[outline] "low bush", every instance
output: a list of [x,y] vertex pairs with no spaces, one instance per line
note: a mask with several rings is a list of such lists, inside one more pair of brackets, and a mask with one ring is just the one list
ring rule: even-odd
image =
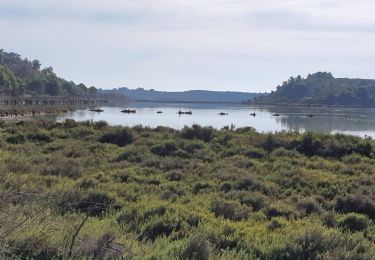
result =
[[121,147],[130,144],[134,141],[134,138],[132,132],[127,128],[119,128],[121,129],[116,129],[104,134],[100,137],[98,141],[102,143],[109,143],[117,145]]
[[349,213],[339,218],[338,223],[339,226],[344,229],[347,230],[355,232],[356,231],[362,231],[366,230],[369,225],[369,219],[365,216],[360,214],[354,213]]
[[356,195],[348,195],[344,197],[339,197],[336,201],[335,209],[339,211],[339,212],[348,213],[353,212],[367,215],[370,219],[375,219],[375,203],[368,197],[364,195],[360,195],[358,194]]
[[215,131],[214,128],[210,127],[202,127],[198,125],[193,125],[192,127],[188,127],[186,126],[182,129],[181,134],[182,137],[188,139],[196,139],[201,140],[205,142],[209,142],[213,139]]
[[206,236],[202,235],[196,235],[189,240],[186,246],[182,252],[181,259],[191,259],[202,260],[206,260],[210,259],[211,247],[209,242]]
[[80,177],[81,175],[81,170],[82,172],[80,165],[73,160],[70,160],[54,158],[46,165],[41,168],[40,173],[43,175],[49,175],[65,177],[76,179]]
[[304,200],[300,200],[297,204],[296,207],[301,213],[305,215],[309,215],[314,213],[318,213],[321,212],[321,208],[314,200],[310,199],[302,199]]
[[178,147],[176,143],[172,141],[167,141],[160,144],[151,147],[150,152],[156,155],[163,156],[170,156],[174,154],[178,149]]
[[213,212],[214,213],[216,217],[223,217],[223,218],[232,220],[237,221],[247,219],[250,210],[243,206],[237,202],[220,200],[218,199],[219,200],[214,200],[211,204],[211,212]]
[[70,192],[63,192],[57,195],[56,196],[56,208],[59,212],[64,213],[71,211],[79,212],[84,213],[88,215],[96,217],[100,216],[110,209],[118,209],[119,205],[117,204],[116,200],[104,192],[92,191],[87,193],[83,193],[76,191]]

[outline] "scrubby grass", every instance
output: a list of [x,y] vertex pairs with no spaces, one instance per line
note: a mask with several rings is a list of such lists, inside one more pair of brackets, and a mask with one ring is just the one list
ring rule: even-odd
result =
[[341,135],[324,135],[291,133],[261,134],[250,128],[217,130],[196,126],[178,131],[161,127],[154,129],[139,127],[128,128],[112,127],[105,123],[77,122],[69,120],[62,123],[43,121],[0,124],[0,258],[63,259],[121,259],[120,255],[135,259],[372,259],[375,254],[375,164],[373,152],[375,145],[373,140]]

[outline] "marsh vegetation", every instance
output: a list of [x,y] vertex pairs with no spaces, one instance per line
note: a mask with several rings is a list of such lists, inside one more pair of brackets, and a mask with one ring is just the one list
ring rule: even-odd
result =
[[105,122],[78,122],[67,120],[63,122],[45,121],[9,122],[0,124],[0,257],[43,259],[174,259],[372,259],[375,254],[375,182],[374,141],[350,136],[286,132],[262,135],[251,128],[225,128],[221,130],[195,125],[179,131],[164,127],[148,128],[137,126],[131,128],[110,126]]

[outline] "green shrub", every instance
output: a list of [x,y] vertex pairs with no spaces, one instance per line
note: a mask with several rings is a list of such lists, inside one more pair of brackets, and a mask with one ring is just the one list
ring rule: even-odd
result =
[[298,210],[302,212],[305,215],[309,215],[315,213],[319,213],[321,210],[321,208],[314,200],[310,199],[303,199],[298,202],[296,206]]
[[203,183],[199,182],[195,184],[194,183],[193,189],[193,193],[196,194],[198,193],[202,190],[208,189],[211,186],[207,183]]
[[81,175],[81,169],[80,165],[73,160],[69,160],[63,159],[54,158],[45,166],[41,169],[40,173],[43,175],[49,175],[65,177],[76,179],[80,177]]
[[174,154],[178,149],[178,147],[175,142],[171,141],[167,141],[163,143],[152,147],[151,148],[150,150],[153,154],[161,156],[169,156]]
[[345,197],[340,197],[336,200],[336,204],[335,208],[340,212],[347,213],[353,212],[367,215],[370,219],[375,219],[375,204],[371,199],[364,195],[360,195],[358,194],[356,195],[348,195]]
[[183,177],[183,176],[182,172],[177,170],[174,170],[170,172],[167,175],[167,179],[170,181],[181,181]]
[[94,128],[100,130],[101,130],[109,126],[109,124],[105,121],[101,120],[94,123]]
[[329,242],[325,237],[320,231],[312,231],[300,235],[293,239],[292,241],[288,241],[284,247],[280,248],[276,248],[267,253],[267,255],[261,257],[261,259],[314,259],[320,259],[320,257],[330,246]]
[[245,155],[250,158],[259,159],[265,158],[267,156],[265,152],[264,151],[264,150],[257,148],[253,148],[251,149],[247,149],[249,150],[245,151]]
[[152,220],[146,224],[141,233],[140,238],[142,240],[148,240],[155,241],[155,239],[159,237],[164,236],[168,237],[179,225],[180,224],[173,219],[166,217],[164,218],[157,218]]
[[125,172],[120,172],[116,174],[115,173],[114,179],[115,177],[115,180],[121,183],[128,183],[131,179],[131,177],[129,173]]
[[221,185],[220,190],[225,192],[226,193],[232,190],[232,184],[227,182],[226,182],[222,184]]
[[288,207],[288,205],[277,203],[272,205],[271,205],[264,209],[266,215],[268,219],[270,219],[274,217],[282,217],[289,218],[292,214],[293,213],[292,209]]
[[65,119],[63,123],[63,126],[66,128],[73,128],[78,126],[79,124],[79,122],[74,121],[76,120],[70,119]]
[[365,216],[360,214],[354,213],[350,213],[343,216],[339,219],[338,224],[341,228],[352,231],[362,231],[366,230],[369,224],[369,219]]
[[76,183],[78,184],[76,186],[81,189],[87,189],[85,190],[93,188],[99,183],[94,179],[89,178],[85,178],[83,179]]
[[210,259],[211,246],[206,236],[202,235],[197,235],[193,237],[188,241],[188,242],[185,249],[182,252],[181,259],[191,259],[202,260],[206,260]]
[[312,133],[310,132],[308,132],[303,135],[302,140],[300,144],[297,148],[297,150],[307,156],[311,156],[319,153],[319,150],[322,149],[322,146],[320,142],[314,139],[314,137]]
[[272,231],[277,230],[275,229],[279,229],[283,227],[283,224],[279,221],[277,219],[273,219],[267,226],[268,229]]
[[188,139],[196,139],[201,140],[205,142],[209,142],[213,139],[215,131],[214,128],[210,127],[202,127],[198,125],[194,124],[192,127],[188,127],[186,126],[182,129],[181,134],[182,137]]
[[241,179],[236,183],[234,188],[237,190],[241,190],[252,191],[252,192],[257,191],[261,192],[265,194],[270,194],[272,193],[270,188],[266,186],[266,184],[260,181],[255,179],[252,177],[246,177],[242,179]]
[[117,145],[121,147],[130,144],[134,141],[134,138],[132,132],[127,128],[121,128],[102,135],[99,139],[99,142],[104,143],[109,143]]
[[262,209],[266,206],[266,196],[260,193],[252,193],[248,194],[244,195],[246,196],[241,196],[240,200],[241,204],[248,206],[250,206],[254,211],[258,211]]
[[57,195],[56,202],[56,207],[59,212],[64,213],[71,211],[81,212],[91,216],[98,217],[102,215],[110,209],[118,209],[119,207],[115,199],[110,196],[104,192],[94,191],[86,193],[83,193],[75,191],[68,192],[64,192]]
[[6,138],[6,142],[10,144],[22,144],[26,142],[27,140],[25,135],[23,134],[14,134],[16,135],[12,135]]
[[216,217],[224,217],[222,218],[238,221],[248,218],[249,210],[237,202],[227,201],[216,199],[218,200],[214,200],[211,204],[211,212],[213,212],[214,213]]

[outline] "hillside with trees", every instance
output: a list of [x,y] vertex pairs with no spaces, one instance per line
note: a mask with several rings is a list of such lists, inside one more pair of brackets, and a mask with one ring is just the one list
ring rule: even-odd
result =
[[331,73],[323,72],[316,72],[318,73],[308,75],[307,78],[302,78],[301,76],[293,77],[286,81],[268,96],[262,96],[257,98],[253,103],[262,104],[283,104],[320,105],[358,106],[375,106],[375,80],[363,79],[335,78]]
[[79,96],[92,95],[96,94],[96,88],[92,87],[88,88],[82,83],[78,85],[71,81],[66,80],[57,76],[54,72],[52,67],[41,68],[41,63],[37,60],[29,60],[26,58],[22,58],[19,54],[12,52],[6,52],[0,48],[0,96],[7,96],[32,95],[63,96]]
[[108,94],[125,95],[130,99],[134,101],[164,102],[196,102],[219,103],[237,103],[246,102],[247,100],[251,100],[258,96],[263,95],[260,93],[237,92],[231,91],[218,91],[196,90],[185,91],[177,92],[173,92],[159,91],[152,89],[148,90],[141,88],[134,89],[130,89],[126,87],[122,87],[109,90],[98,90],[102,93]]

